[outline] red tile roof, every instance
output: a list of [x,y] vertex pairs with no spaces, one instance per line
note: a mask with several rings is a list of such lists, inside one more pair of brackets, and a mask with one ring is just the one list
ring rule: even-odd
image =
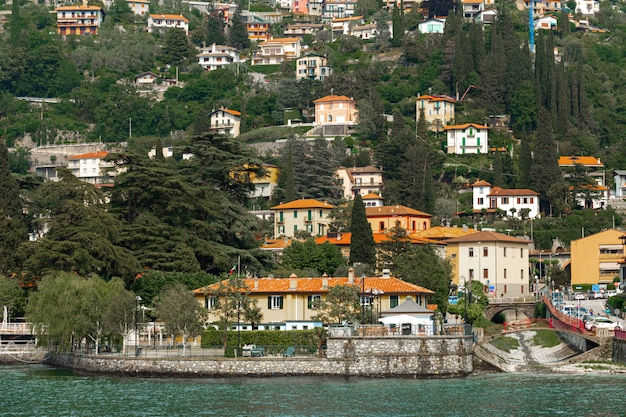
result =
[[380,199],[384,200],[385,199],[381,196],[375,193],[372,192],[362,196],[362,200],[376,199]]
[[471,184],[472,187],[483,186],[491,186],[491,184],[486,181],[478,179],[475,183]]
[[489,129],[489,127],[484,125],[481,125],[473,123],[464,123],[466,124],[444,126],[444,130],[460,130],[465,129],[471,126],[477,129]]
[[167,14],[150,14],[151,19],[161,19],[178,20],[183,21],[187,23],[190,21],[181,15]]
[[446,101],[452,103],[456,103],[456,100],[453,98],[448,96],[428,95],[421,95],[416,98],[419,100],[425,99],[431,102],[442,101]]
[[346,96],[330,95],[318,99],[313,101],[313,103],[334,102],[340,101],[344,102],[347,101],[354,102],[354,100],[353,99]]
[[105,157],[109,154],[108,153],[107,151],[99,151],[97,152],[89,153],[70,156],[68,159],[100,159]]
[[494,187],[487,196],[538,196],[538,193],[529,189],[504,189],[500,187]]
[[[246,278],[242,280],[244,282],[251,294],[270,294],[293,293],[319,294],[327,293],[329,288],[338,285],[349,285],[349,277],[330,277],[326,278],[322,277],[308,278],[291,277],[289,278]],[[375,289],[382,291],[386,294],[434,294],[434,292],[423,287],[392,277],[387,278],[379,277],[366,277],[362,283],[362,277],[355,277],[352,284],[360,289],[364,288],[366,292]],[[219,288],[220,283],[216,283],[209,286],[200,288],[193,290],[194,294],[209,294]],[[228,285],[228,280],[222,280],[223,285]],[[292,285],[292,281],[295,281],[295,286]],[[326,282],[327,286],[323,286]]]
[[[351,232],[345,232],[337,235],[337,237],[330,237],[324,236],[316,238],[315,241],[318,245],[326,242],[336,245],[350,245],[351,241]],[[426,244],[430,243],[439,244],[436,240],[429,239],[428,237],[423,237],[418,234],[409,234],[408,238],[411,244]],[[385,233],[373,233],[373,238],[375,243],[378,244],[392,240],[389,234]]]

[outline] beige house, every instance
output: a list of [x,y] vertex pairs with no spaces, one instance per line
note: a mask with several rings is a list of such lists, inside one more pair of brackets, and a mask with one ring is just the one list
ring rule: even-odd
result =
[[222,108],[209,113],[210,126],[212,130],[222,134],[229,135],[233,137],[239,136],[240,132],[240,120],[241,114],[239,111]]
[[[427,308],[429,298],[435,293],[430,290],[387,275],[382,276],[356,277],[353,270],[350,270],[347,277],[325,277],[301,278],[294,275],[288,278],[247,278],[243,280],[249,292],[248,296],[261,309],[262,323],[272,323],[277,326],[281,323],[297,321],[312,321],[318,313],[316,306],[319,301],[325,299],[330,288],[339,285],[350,285],[359,289],[362,296],[362,304],[367,312],[370,319],[380,316],[380,312],[398,306],[409,296],[420,306]],[[216,303],[214,294],[221,283],[217,283],[206,287],[199,288],[193,291],[199,303],[209,311],[209,322],[216,322],[219,318],[214,311]],[[227,285],[229,280],[224,280],[221,285]],[[250,327],[242,330],[253,330],[250,323]]]
[[490,231],[481,231],[463,236],[446,240],[447,245],[446,254],[453,266],[453,283],[461,286],[470,281],[480,281],[483,285],[486,294],[494,298],[511,298],[533,296],[533,289],[530,283],[529,270],[529,249],[530,241]]
[[296,59],[296,80],[306,79],[319,80],[323,80],[331,74],[332,70],[328,65],[328,60],[326,56],[315,54],[306,54]]
[[254,65],[276,65],[281,63],[286,60],[293,60],[301,55],[301,40],[298,38],[273,38],[264,42],[259,45],[259,50],[254,53],[251,64]]
[[613,283],[613,279],[620,276],[620,261],[623,261],[626,255],[626,247],[622,238],[625,232],[620,230],[610,229],[571,242],[571,282],[572,286],[583,284],[608,284]]
[[434,95],[419,95],[416,100],[416,120],[419,121],[422,113],[422,111],[431,131],[442,131],[445,126],[453,123],[455,118],[455,105],[456,101],[453,97]]
[[341,167],[336,171],[336,175],[343,190],[343,198],[348,199],[353,199],[358,193],[362,197],[372,193],[381,196],[384,185],[382,170],[373,166],[367,166],[365,167],[359,167],[349,168]]
[[319,125],[328,124],[356,124],[358,120],[358,112],[356,108],[356,103],[354,99],[344,96],[330,95],[314,100],[315,110],[315,124]]
[[329,215],[334,206],[328,203],[312,199],[303,199],[289,202],[272,207],[271,210],[274,214],[274,236],[277,237],[281,236],[292,237],[299,231],[304,231],[309,233],[314,236],[321,236],[325,235],[330,223]]

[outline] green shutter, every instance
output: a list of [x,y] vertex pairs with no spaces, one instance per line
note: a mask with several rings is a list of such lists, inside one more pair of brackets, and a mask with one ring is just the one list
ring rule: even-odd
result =
[[283,298],[281,295],[279,298],[279,307],[282,311],[283,307]]
[[268,296],[268,310],[271,310],[271,306],[272,308],[271,303],[272,297],[270,296]]
[[466,139],[464,136],[462,139],[462,145],[463,147],[466,146]]
[[309,295],[308,298],[308,309],[311,310],[313,306],[312,305],[312,300],[313,296]]
[[312,217],[312,210],[308,210],[308,220],[311,221]]
[[279,214],[279,221],[281,222],[285,221],[283,219],[283,211],[280,211]]

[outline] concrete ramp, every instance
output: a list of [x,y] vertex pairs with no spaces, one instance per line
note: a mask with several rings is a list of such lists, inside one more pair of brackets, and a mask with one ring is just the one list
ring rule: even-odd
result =
[[524,330],[517,332],[509,333],[498,338],[514,338],[518,344],[517,348],[508,351],[502,350],[491,343],[494,340],[475,346],[474,353],[479,358],[504,372],[518,372],[531,371],[535,372],[542,368],[549,368],[555,365],[559,365],[566,361],[583,352],[571,344],[566,342],[561,338],[561,343],[552,347],[535,346],[533,339],[535,337],[537,330]]

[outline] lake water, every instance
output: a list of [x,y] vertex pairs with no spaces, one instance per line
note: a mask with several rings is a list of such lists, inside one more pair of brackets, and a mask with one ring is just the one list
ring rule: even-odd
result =
[[499,416],[584,416],[597,417],[626,416],[626,408],[621,401],[626,392],[626,375],[487,374],[457,379],[384,379],[297,377],[213,379],[160,379],[94,376],[81,376],[39,365],[0,367],[0,416],[226,416],[360,416]]

